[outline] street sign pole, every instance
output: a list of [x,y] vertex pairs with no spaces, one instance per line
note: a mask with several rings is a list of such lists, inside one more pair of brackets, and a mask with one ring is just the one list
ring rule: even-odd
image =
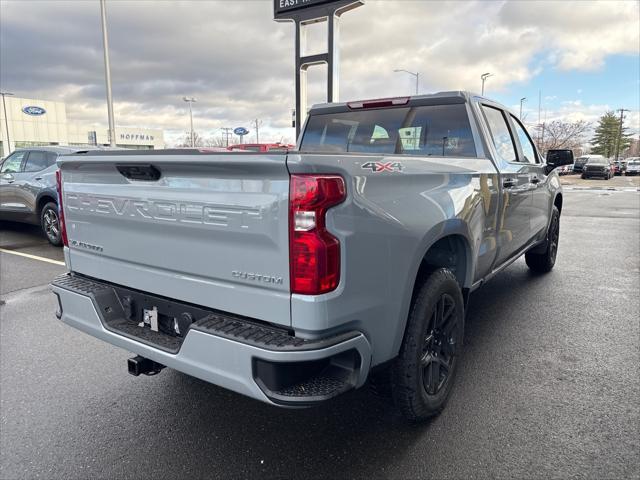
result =
[[[279,21],[293,21],[295,25],[295,69],[296,101],[295,118],[296,138],[298,137],[307,114],[307,72],[310,67],[327,64],[327,103],[339,102],[339,45],[340,21],[341,15],[364,4],[363,0],[308,0],[304,2],[288,2],[284,0],[274,0],[274,20]],[[313,55],[302,55],[306,50],[306,40],[307,26],[313,24],[327,21],[327,52]]]

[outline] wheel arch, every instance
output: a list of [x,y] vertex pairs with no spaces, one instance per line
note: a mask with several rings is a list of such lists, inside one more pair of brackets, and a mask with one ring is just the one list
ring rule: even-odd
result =
[[36,200],[36,210],[35,212],[39,220],[41,215],[42,209],[47,203],[51,202],[57,205],[58,203],[57,193],[50,191],[44,191],[39,194]]
[[553,205],[557,207],[561,215],[562,211],[563,201],[563,196],[562,192],[558,192],[555,197],[553,203]]
[[470,231],[466,223],[458,219],[451,219],[436,226],[427,233],[416,252],[407,280],[399,325],[394,339],[393,352],[397,355],[405,335],[409,312],[418,287],[427,274],[436,268],[450,268],[456,277],[463,292],[465,300],[474,278],[474,252],[472,245]]

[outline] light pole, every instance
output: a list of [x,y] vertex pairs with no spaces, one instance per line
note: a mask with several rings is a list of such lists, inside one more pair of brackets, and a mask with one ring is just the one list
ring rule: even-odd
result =
[[[627,109],[622,108],[618,110],[620,113],[620,120],[618,136],[616,144],[616,149],[615,160],[619,162],[619,154],[620,146],[622,138],[622,134],[624,118],[624,113],[630,111]],[[6,111],[5,114],[6,116]]]
[[[2,101],[5,120],[6,134],[7,151],[7,155],[11,153],[10,139],[9,134],[9,129],[7,113],[6,109],[5,96],[13,96],[14,94],[10,92],[0,92],[0,96],[2,96]],[[3,154],[4,152],[4,147],[3,149]]]
[[520,99],[520,110],[519,119],[522,120],[523,104],[527,99],[528,98],[524,97]]
[[406,73],[415,77],[416,81],[416,88],[415,92],[417,96],[419,93],[419,76],[420,76],[419,72],[412,72],[402,69],[393,69],[394,73]]
[[105,75],[107,95],[109,132],[110,147],[116,147],[115,127],[112,92],[109,55],[108,38],[106,18],[106,7],[105,0],[100,0],[101,13],[101,17],[103,37],[104,62],[105,66]]
[[226,141],[226,147],[229,147],[229,136],[230,136],[233,129],[228,127],[222,127],[221,129],[224,133]]
[[190,138],[191,148],[195,147],[195,142],[193,126],[192,104],[196,102],[197,100],[193,97],[186,97],[186,96],[182,99],[189,104],[190,126]]
[[488,72],[481,75],[482,85],[482,86],[481,94],[484,96],[485,87],[485,83],[486,79],[493,75],[492,74]]

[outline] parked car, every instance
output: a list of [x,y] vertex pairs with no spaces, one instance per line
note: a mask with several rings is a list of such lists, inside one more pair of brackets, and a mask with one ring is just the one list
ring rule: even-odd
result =
[[573,166],[573,172],[578,173],[582,173],[584,165],[592,158],[596,159],[601,158],[599,159],[606,158],[601,155],[584,155],[582,156],[577,158]]
[[613,163],[614,171],[614,175],[621,175],[624,173],[626,166],[626,162],[623,160],[618,160],[620,161],[616,161]]
[[230,151],[243,152],[285,152],[294,149],[296,145],[292,145],[276,143],[272,144],[268,143],[262,143],[260,144],[241,144],[229,146],[227,149]]
[[640,174],[640,157],[632,157],[627,159],[625,175],[629,175],[631,176]]
[[154,374],[167,366],[272,405],[307,408],[366,384],[388,385],[397,408],[413,422],[436,415],[445,407],[460,360],[466,307],[470,293],[523,254],[530,270],[544,274],[554,267],[558,249],[563,195],[556,168],[574,162],[571,150],[549,151],[545,163],[518,117],[498,103],[463,92],[447,92],[433,95],[321,105],[311,109],[297,151],[249,154],[181,152],[102,152],[65,156],[58,159],[66,259],[70,270],[51,284],[58,301],[58,319],[85,332],[138,355],[127,362],[130,374]]
[[58,210],[58,194],[56,188],[55,173],[57,169],[56,160],[60,155],[86,151],[92,147],[39,146],[30,148],[18,149],[6,157],[0,165],[0,220],[14,221],[40,225],[46,237],[51,244],[58,246],[62,244]]
[[571,165],[565,165],[563,166],[558,168],[557,170],[558,174],[562,176],[572,174],[573,172],[573,166]]
[[586,164],[583,167],[581,178],[586,179],[598,177],[608,180],[614,176],[614,166],[606,157],[590,157]]

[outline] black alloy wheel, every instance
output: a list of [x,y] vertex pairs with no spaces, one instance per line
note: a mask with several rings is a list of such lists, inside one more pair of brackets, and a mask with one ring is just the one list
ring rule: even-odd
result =
[[555,264],[557,254],[558,250],[559,238],[559,215],[553,215],[551,221],[549,232],[549,253],[552,263]]
[[464,336],[464,302],[461,288],[455,275],[447,268],[439,268],[419,280],[408,319],[405,334],[400,351],[390,368],[391,392],[394,403],[401,413],[411,422],[423,421],[440,413],[444,408],[454,383]]
[[532,271],[539,273],[546,273],[551,271],[555,264],[558,251],[560,230],[560,213],[558,208],[554,205],[552,212],[550,223],[548,228],[546,240],[544,244],[525,253],[525,259],[528,266]]
[[427,328],[427,333],[424,341],[421,361],[423,387],[427,395],[436,395],[443,387],[447,381],[453,365],[457,348],[456,325],[457,318],[455,301],[449,294],[443,293],[434,306]]

